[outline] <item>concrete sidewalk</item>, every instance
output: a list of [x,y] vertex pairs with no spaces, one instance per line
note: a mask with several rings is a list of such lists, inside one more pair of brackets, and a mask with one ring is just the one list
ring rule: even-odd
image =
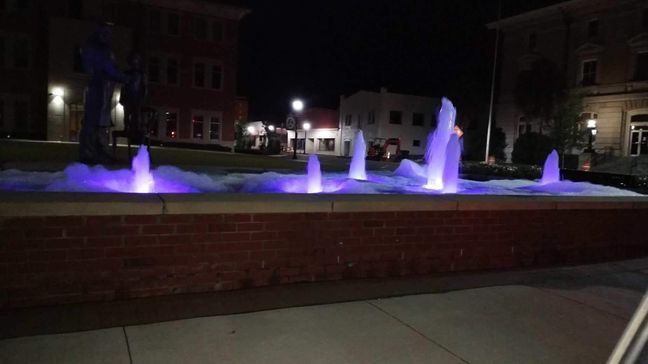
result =
[[632,261],[536,271],[531,280],[526,272],[500,273],[512,276],[525,274],[527,282],[436,293],[272,310],[240,314],[233,314],[54,335],[29,336],[0,341],[0,362],[5,363],[414,363],[605,363],[648,286],[648,258]]

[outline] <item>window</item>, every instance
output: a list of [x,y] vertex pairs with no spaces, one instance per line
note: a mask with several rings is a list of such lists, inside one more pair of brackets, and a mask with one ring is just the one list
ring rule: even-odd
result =
[[171,13],[167,14],[167,34],[170,35],[179,35],[180,33],[179,27],[180,20],[179,15],[175,13]]
[[178,85],[178,61],[175,59],[171,58],[167,58],[166,67],[167,65],[166,72],[166,83],[169,84],[174,85]]
[[413,140],[412,146],[415,147],[420,147],[420,140]]
[[529,35],[528,42],[528,47],[530,51],[532,51],[536,49],[537,43],[537,35],[536,33],[532,33]]
[[149,12],[149,32],[152,34],[160,34],[161,30],[161,15],[160,11],[153,9],[152,8]]
[[29,41],[24,39],[16,39],[14,42],[13,52],[14,60],[14,68],[28,68],[30,63],[30,52]]
[[219,65],[215,65],[214,63],[211,68],[211,88],[213,89],[220,90],[222,87],[222,67]]
[[319,145],[318,150],[321,151],[328,151],[330,152],[335,150],[335,139],[333,138],[326,138],[322,139],[319,139]]
[[83,1],[81,0],[68,0],[68,13],[70,17],[77,19],[81,19],[83,14]]
[[597,60],[590,60],[582,62],[582,85],[587,86],[596,84],[597,74]]
[[351,126],[352,124],[352,114],[348,114],[345,116],[345,120],[344,125],[347,126]]
[[362,114],[360,113],[358,113],[357,118],[357,125],[358,129],[362,130],[363,123],[362,120]]
[[28,102],[21,100],[16,100],[14,103],[14,125],[19,129],[28,129],[28,122],[29,124],[28,115]]
[[197,115],[193,117],[192,122],[192,130],[193,130],[192,134],[194,139],[201,139],[203,138],[203,134],[204,118],[202,115]]
[[212,35],[212,40],[216,42],[221,42],[224,38],[224,28],[222,22],[217,20],[212,22],[212,32],[211,37]]
[[161,82],[160,71],[160,59],[157,57],[151,57],[149,58],[148,67],[148,81],[152,83],[159,83]]
[[203,63],[195,63],[194,68],[194,86],[200,88],[204,88],[205,86],[205,64]]
[[375,124],[375,113],[376,112],[372,111],[368,113],[367,125],[368,124]]
[[73,56],[73,71],[77,73],[83,73],[85,72],[82,58],[82,48],[78,45],[74,47]]
[[165,124],[166,136],[169,138],[174,138],[174,139],[178,137],[177,132],[178,127],[177,122],[178,120],[177,113],[173,112],[166,112],[165,115]]
[[412,124],[412,125],[417,126],[423,126],[424,124],[424,114],[422,113],[413,113]]
[[395,111],[391,110],[390,113],[389,123],[392,124],[402,124],[402,112],[400,111]]
[[207,39],[208,28],[206,19],[201,17],[194,17],[193,20],[193,33],[195,38],[200,39]]
[[588,24],[587,32],[589,38],[597,37],[599,34],[599,21],[597,20],[591,20]]
[[636,62],[635,69],[635,80],[648,80],[648,53],[638,53],[635,58]]
[[220,118],[216,117],[211,117],[210,120],[210,139],[213,140],[220,140],[221,131],[220,129],[221,127]]

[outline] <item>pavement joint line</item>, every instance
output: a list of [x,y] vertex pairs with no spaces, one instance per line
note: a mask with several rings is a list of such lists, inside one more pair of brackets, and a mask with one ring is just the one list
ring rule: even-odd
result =
[[464,363],[471,364],[466,360],[443,345],[437,342],[420,331],[411,325],[405,322],[396,316],[370,301],[363,301],[373,307],[384,314],[390,317],[398,322],[402,325],[408,328],[426,340],[439,347]]
[[129,358],[129,363],[132,364],[133,364],[133,360],[131,352],[131,350],[127,333],[126,328],[126,326],[122,326],[122,328],[126,344],[126,346]]
[[540,290],[549,294],[556,297],[582,305],[600,313],[619,319],[626,323],[632,318],[630,317],[624,317],[619,315],[588,304],[580,301],[573,298],[568,297],[561,294],[542,287],[531,287]]

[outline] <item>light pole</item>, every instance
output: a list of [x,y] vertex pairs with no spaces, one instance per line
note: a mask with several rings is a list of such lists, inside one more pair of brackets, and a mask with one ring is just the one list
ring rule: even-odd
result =
[[498,61],[498,52],[500,37],[500,26],[499,21],[501,20],[502,6],[502,0],[499,0],[498,9],[498,22],[496,26],[496,36],[494,54],[494,59],[492,76],[491,83],[491,90],[488,121],[486,139],[485,157],[484,161],[488,164],[489,158],[490,140],[492,124],[494,108],[494,103],[496,80]]
[[304,154],[306,154],[307,144],[307,131],[309,131],[311,127],[311,124],[307,121],[303,123],[302,127],[304,130],[304,137],[305,135],[304,142]]
[[[291,104],[293,112],[297,115],[298,114],[303,110],[304,106],[304,102],[298,99],[294,99]],[[294,135],[293,142],[293,159],[297,159],[297,125],[296,120],[293,126]]]

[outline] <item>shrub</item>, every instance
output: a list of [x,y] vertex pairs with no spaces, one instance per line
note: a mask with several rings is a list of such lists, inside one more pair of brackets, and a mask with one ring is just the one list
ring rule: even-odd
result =
[[533,132],[529,132],[521,135],[515,142],[512,157],[513,163],[522,164],[543,165],[546,158],[553,149],[552,139],[547,136]]

